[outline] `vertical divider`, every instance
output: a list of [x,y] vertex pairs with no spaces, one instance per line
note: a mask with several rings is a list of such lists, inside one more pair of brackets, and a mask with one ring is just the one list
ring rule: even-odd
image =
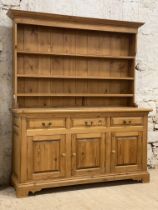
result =
[[13,25],[13,62],[12,60],[13,64],[13,107],[18,107],[17,94],[17,46],[18,48],[17,43],[17,24],[14,20]]
[[[136,85],[135,80],[136,76],[135,69],[136,62],[136,58],[134,58],[132,69],[133,69],[133,74],[134,78],[133,83],[133,92],[131,93],[134,93],[136,92]],[[133,51],[134,55],[135,56],[136,56],[137,44],[137,34],[136,34],[132,36],[136,36],[134,38],[133,44],[134,48],[134,53]],[[136,106],[137,106],[135,100],[135,94],[134,94],[133,99],[133,105]]]

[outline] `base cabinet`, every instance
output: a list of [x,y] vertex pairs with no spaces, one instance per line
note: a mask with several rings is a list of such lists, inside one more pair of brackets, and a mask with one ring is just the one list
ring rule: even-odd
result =
[[38,114],[34,113],[14,113],[14,120],[13,159],[13,167],[12,182],[16,189],[18,197],[22,197],[27,196],[29,192],[35,192],[44,188],[55,187],[78,184],[90,183],[126,179],[141,180],[145,182],[149,181],[149,175],[147,171],[146,155],[147,141],[147,111],[133,112],[107,112],[97,113],[93,112],[89,113],[70,113],[66,112],[61,114],[52,112],[46,114],[42,113]]

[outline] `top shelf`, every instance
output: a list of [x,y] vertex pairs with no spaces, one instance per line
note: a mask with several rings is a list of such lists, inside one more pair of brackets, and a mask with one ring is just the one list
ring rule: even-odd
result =
[[22,50],[17,50],[18,55],[19,54],[36,55],[41,55],[56,56],[60,56],[75,57],[79,57],[94,58],[109,59],[123,59],[128,60],[135,59],[135,56],[115,56],[101,55],[87,54],[89,55],[83,54],[79,54],[63,53],[47,52],[32,51]]

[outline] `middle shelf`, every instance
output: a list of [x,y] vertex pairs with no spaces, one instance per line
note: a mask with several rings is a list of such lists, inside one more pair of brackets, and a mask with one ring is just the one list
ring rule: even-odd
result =
[[54,56],[58,56],[75,57],[79,57],[92,58],[111,59],[123,59],[128,60],[133,59],[131,60],[135,59],[135,56],[127,56],[123,55],[125,56],[119,55],[107,55],[91,54],[83,54],[75,53],[71,53],[65,52],[67,53],[57,52],[59,53],[48,51],[49,52],[40,51],[42,52],[38,51],[34,51],[22,50],[17,50],[18,55],[19,54],[32,55],[37,55]]
[[53,79],[85,79],[100,80],[134,80],[134,77],[107,77],[101,76],[103,77],[99,76],[101,77],[97,76],[73,76],[57,75],[41,75],[35,74],[37,75],[29,74],[17,74],[17,77],[20,78],[38,78]]

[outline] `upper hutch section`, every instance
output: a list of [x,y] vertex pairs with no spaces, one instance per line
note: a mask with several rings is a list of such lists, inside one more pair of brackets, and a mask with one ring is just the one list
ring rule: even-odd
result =
[[105,106],[120,107],[134,106],[134,81],[135,77],[134,70],[135,66],[136,44],[136,37],[138,28],[143,23],[128,22],[89,18],[84,18],[51,14],[13,10],[9,10],[8,14],[13,20],[13,34],[14,44],[13,49],[14,71],[14,107],[25,108],[62,107],[92,107]]

